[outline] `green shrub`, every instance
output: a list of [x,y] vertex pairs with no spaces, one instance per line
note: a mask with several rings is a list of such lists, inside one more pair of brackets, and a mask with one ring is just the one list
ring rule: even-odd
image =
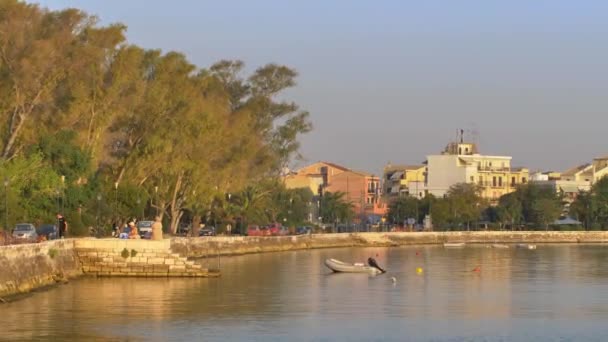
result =
[[132,248],[130,255],[131,257],[135,257],[137,255],[137,251],[136,251],[133,249]]
[[51,259],[54,259],[58,254],[58,250],[54,248],[50,248],[48,251],[48,254]]
[[128,250],[125,247],[121,253],[121,256],[126,259],[127,258],[128,258],[130,254]]

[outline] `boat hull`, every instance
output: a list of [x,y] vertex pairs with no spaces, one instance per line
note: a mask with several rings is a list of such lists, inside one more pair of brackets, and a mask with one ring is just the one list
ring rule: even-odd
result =
[[336,259],[325,259],[325,265],[334,272],[341,273],[359,273],[376,274],[383,273],[379,269],[365,265],[359,265],[348,263],[346,263]]
[[459,243],[445,243],[442,245],[446,248],[463,248],[465,245],[464,241]]

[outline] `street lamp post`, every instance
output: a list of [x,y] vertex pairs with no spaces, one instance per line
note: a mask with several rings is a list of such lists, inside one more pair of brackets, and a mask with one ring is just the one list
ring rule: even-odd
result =
[[158,186],[156,186],[154,187],[155,191],[155,195],[156,209],[156,216],[160,215],[159,214],[159,210],[158,195]]
[[8,222],[9,211],[8,210],[8,188],[9,182],[8,178],[5,178],[4,183],[5,201],[5,229],[9,229]]
[[64,206],[65,198],[65,177],[63,174],[61,177],[61,184],[62,182],[61,189],[61,214],[64,215],[66,214],[64,212],[65,208],[65,204]]
[[114,183],[115,193],[115,200],[114,215],[117,219],[118,217],[118,192],[117,194],[118,184],[120,183],[116,182]]
[[97,210],[96,223],[97,231],[99,234],[99,228],[100,212],[100,208],[101,194],[97,194]]
[[[142,213],[140,220],[143,220],[144,218],[144,209],[145,208],[141,207],[141,215]],[[139,208],[141,204],[141,199],[139,198],[137,198],[137,204]]]

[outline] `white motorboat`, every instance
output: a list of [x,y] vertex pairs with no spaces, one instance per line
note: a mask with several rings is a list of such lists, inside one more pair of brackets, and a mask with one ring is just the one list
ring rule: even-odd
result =
[[456,242],[452,243],[445,243],[442,245],[446,248],[461,248],[465,246],[465,243],[463,242]]
[[325,265],[334,272],[351,273],[358,273],[379,274],[383,271],[375,267],[369,266],[363,263],[349,263],[343,262],[339,260],[331,258],[325,260]]

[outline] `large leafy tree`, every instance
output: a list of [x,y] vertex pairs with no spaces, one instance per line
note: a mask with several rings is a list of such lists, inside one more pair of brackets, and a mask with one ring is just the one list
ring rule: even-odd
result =
[[328,223],[336,223],[345,222],[352,219],[355,215],[353,205],[344,199],[345,193],[339,192],[334,193],[326,192],[321,199],[320,212],[323,222]]
[[468,183],[460,183],[452,186],[447,193],[447,197],[449,201],[451,214],[451,222],[456,225],[465,225],[468,229],[472,222],[479,220],[482,211],[486,206],[484,201],[480,194],[481,193],[479,185]]
[[414,218],[418,220],[417,214],[418,216],[420,211],[419,205],[419,201],[414,197],[408,196],[400,197],[390,202],[387,215],[390,222],[398,224],[404,224],[404,221],[409,218]]
[[[12,187],[16,197],[39,199],[41,203],[30,202],[22,217],[45,216],[56,201],[57,191],[48,189],[61,187],[62,206],[82,217],[83,224],[91,224],[91,217],[106,216],[105,222],[129,216],[139,216],[156,212],[167,217],[171,232],[175,232],[185,210],[191,212],[195,221],[199,221],[215,208],[223,208],[221,216],[257,217],[263,202],[287,220],[295,222],[301,219],[301,205],[287,209],[270,199],[287,194],[285,189],[274,189],[264,196],[247,195],[263,178],[275,178],[282,166],[297,155],[299,136],[311,129],[308,113],[292,102],[282,100],[282,93],[296,84],[297,71],[285,66],[268,63],[248,76],[240,76],[244,63],[239,61],[221,61],[206,69],[201,69],[191,63],[181,53],[144,49],[126,43],[125,26],[120,24],[100,26],[96,18],[74,9],[54,11],[12,0],[0,1],[0,157],[5,174],[22,163],[32,163],[39,169],[53,172],[32,172],[29,187]],[[222,204],[227,193],[238,194],[240,203]],[[290,193],[291,207],[295,201],[307,201],[304,194]],[[54,179],[58,175],[65,175],[64,182]],[[37,214],[30,208],[41,207]]]

